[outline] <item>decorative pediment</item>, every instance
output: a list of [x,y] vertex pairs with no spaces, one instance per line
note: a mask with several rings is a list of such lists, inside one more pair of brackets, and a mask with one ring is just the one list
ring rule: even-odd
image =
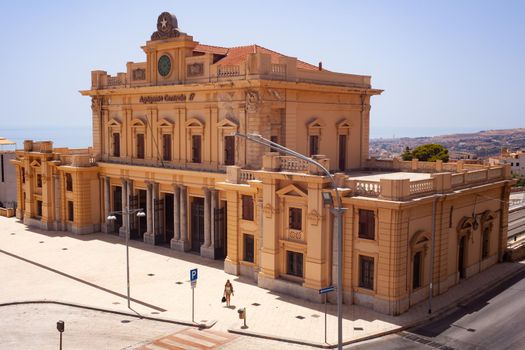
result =
[[487,210],[481,214],[481,222],[486,223],[491,221],[495,219],[493,211]]
[[162,118],[159,122],[159,127],[172,127],[174,126],[174,122],[166,118]]
[[353,126],[351,122],[345,119],[336,124],[337,128],[340,129],[349,129]]
[[131,121],[131,126],[134,127],[144,127],[146,126],[144,122],[141,119],[137,118],[133,118]]
[[458,234],[470,234],[472,231],[477,229],[477,225],[478,225],[474,217],[470,217],[464,216],[459,222],[456,229]]
[[431,237],[429,233],[425,231],[421,230],[415,233],[410,240],[410,244],[411,248],[414,248],[419,247],[428,243],[431,241]]
[[204,125],[201,121],[196,118],[192,118],[185,122],[186,129],[187,128],[203,128],[204,126]]
[[109,126],[121,127],[122,125],[122,124],[119,120],[115,118],[111,118],[108,123],[108,127]]
[[298,187],[292,184],[291,184],[275,192],[280,196],[297,197],[302,198],[306,198],[308,197],[307,193]]
[[41,163],[37,160],[35,160],[31,162],[30,166],[34,168],[39,168],[41,167]]
[[217,127],[220,128],[229,128],[236,129],[238,128],[238,124],[228,118],[225,118],[223,119],[217,123]]
[[318,129],[323,128],[325,127],[325,123],[321,120],[318,118],[314,120],[307,125],[309,129]]

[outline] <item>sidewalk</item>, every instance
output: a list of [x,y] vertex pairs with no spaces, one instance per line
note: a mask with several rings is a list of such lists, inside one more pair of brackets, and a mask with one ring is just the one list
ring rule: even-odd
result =
[[[150,246],[140,242],[130,241],[130,274],[131,284],[132,308],[142,315],[191,322],[191,301],[192,293],[189,281],[189,271],[193,268],[199,268],[199,277],[195,293],[195,322],[211,324],[217,321],[213,328],[217,330],[253,333],[275,339],[299,339],[305,344],[320,345],[324,344],[324,305],[312,303],[259,288],[247,278],[229,275],[222,271],[222,261],[211,261],[192,254],[175,252],[167,248]],[[126,298],[126,265],[124,239],[103,233],[78,236],[65,232],[41,231],[26,227],[13,218],[0,217],[0,261],[2,281],[0,285],[0,304],[12,302],[39,300],[56,300],[129,313]],[[402,329],[428,319],[428,304],[423,302],[401,316],[387,316],[359,306],[345,304],[343,328],[345,342],[363,339]],[[524,263],[503,263],[495,266],[454,287],[444,295],[433,298],[433,316],[491,286],[525,268]],[[236,309],[226,307],[221,302],[225,279],[232,281],[235,292],[231,303],[237,307],[246,307],[248,329],[244,331]],[[334,344],[337,340],[336,305],[328,305],[328,342]]]

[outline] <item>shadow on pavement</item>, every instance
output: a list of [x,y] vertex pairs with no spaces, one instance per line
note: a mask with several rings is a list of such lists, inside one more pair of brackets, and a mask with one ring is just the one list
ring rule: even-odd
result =
[[[489,304],[489,301],[508,288],[525,278],[525,269],[512,278],[506,281],[495,288],[483,294],[469,302],[461,303],[458,304],[456,310],[446,316],[430,322],[422,326],[409,330],[410,332],[428,337],[436,337],[447,330],[452,327],[461,327],[454,324],[457,321],[466,315],[474,313],[480,310]],[[477,330],[468,328],[470,329],[464,329],[470,332],[474,332]]]

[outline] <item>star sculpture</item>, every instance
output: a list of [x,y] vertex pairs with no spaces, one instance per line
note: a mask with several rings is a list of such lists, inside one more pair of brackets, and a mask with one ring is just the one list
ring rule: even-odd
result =
[[165,28],[167,23],[167,21],[164,17],[161,22],[162,28]]

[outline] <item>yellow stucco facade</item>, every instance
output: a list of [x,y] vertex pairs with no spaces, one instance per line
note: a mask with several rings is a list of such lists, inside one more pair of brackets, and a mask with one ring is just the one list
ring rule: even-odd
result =
[[[398,315],[429,296],[431,274],[434,296],[446,292],[450,287],[501,260],[506,240],[509,187],[512,183],[509,167],[424,162],[382,161],[368,158],[370,98],[382,91],[372,88],[370,76],[334,73],[255,45],[231,48],[202,45],[178,29],[176,17],[166,12],[158,17],[157,29],[143,47],[146,62],[127,62],[126,71],[110,77],[105,71],[92,71],[92,88],[80,92],[92,100],[93,146],[88,149],[53,148],[51,142],[26,141],[13,162],[17,169],[17,217],[29,225],[81,234],[100,231],[122,235],[182,251],[193,251],[211,259],[224,259],[224,270],[232,274],[250,276],[262,287],[312,300],[320,300],[318,289],[335,283],[336,263],[331,207],[323,202],[323,192],[335,193],[329,178],[304,161],[274,152],[231,135],[235,132],[254,133],[315,158],[334,173],[344,207],[343,238],[345,303],[363,304],[385,313]],[[107,221],[108,216],[125,209],[144,209],[145,218],[117,214],[117,221]]]

